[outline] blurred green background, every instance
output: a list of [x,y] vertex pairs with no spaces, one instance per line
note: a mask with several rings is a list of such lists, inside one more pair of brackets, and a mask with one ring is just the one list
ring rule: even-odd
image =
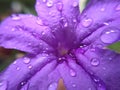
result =
[[[0,0],[0,21],[1,21],[5,18],[13,13],[30,13],[36,15],[35,9],[34,8],[35,0]],[[11,50],[5,49],[1,47],[0,48],[0,71],[4,69],[6,67],[14,60],[19,57],[23,56],[24,54],[25,53],[14,50]],[[111,49],[117,51],[115,52],[120,52],[120,44],[119,42],[115,44],[114,44],[108,47]],[[86,0],[81,0],[80,6],[81,6],[80,10],[83,10],[84,6],[85,6]]]
[[[0,22],[5,18],[8,16],[9,16],[13,13],[29,13],[36,14],[34,7],[35,1],[36,0],[0,0]],[[22,57],[24,54],[25,53],[14,50],[10,50],[0,47],[0,71],[4,69],[6,67],[17,58]]]

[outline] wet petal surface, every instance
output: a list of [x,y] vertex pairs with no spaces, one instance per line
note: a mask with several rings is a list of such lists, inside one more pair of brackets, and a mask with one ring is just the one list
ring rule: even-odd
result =
[[103,49],[95,48],[95,49],[93,52],[91,49],[87,50],[84,54],[80,54],[79,51],[79,49],[76,53],[76,55],[78,59],[78,61],[80,64],[81,65],[89,72],[93,79],[96,84],[97,85],[99,86],[97,87],[101,87],[105,89],[103,90],[119,90],[120,86],[120,82],[119,84],[120,78],[120,69],[118,68],[120,64],[120,54],[118,54],[112,51],[105,49],[101,50]]
[[[47,76],[46,75],[48,75],[48,73],[50,73],[53,70],[53,68],[55,68],[56,65],[56,61],[54,56],[51,56],[50,55],[49,56],[46,54],[37,55],[36,57],[35,55],[27,55],[27,56],[25,56],[25,57],[18,59],[11,64],[0,76],[0,83],[1,83],[0,88],[1,90],[6,90],[4,88],[10,89],[9,90],[20,90],[21,88],[30,88],[29,90],[38,90],[38,89],[34,89],[33,87],[34,87],[34,85],[31,86],[31,84],[35,84],[35,82],[39,82],[38,84],[35,85],[40,86],[40,85],[37,85],[40,84],[41,82],[39,82],[38,77],[40,78],[41,77],[42,79],[39,80],[42,80],[42,82],[46,80],[43,80],[43,78],[42,77],[44,77],[45,79],[48,79],[48,83],[47,83],[47,81],[46,81],[46,84],[50,84],[50,80],[53,80],[53,81],[57,79],[54,79],[54,80],[52,79],[52,76],[50,76],[50,79],[47,78]],[[43,90],[47,90],[45,89],[46,86],[43,86],[44,84],[43,83],[41,87],[43,88]],[[38,73],[42,73],[42,74],[38,74]],[[52,67],[50,68],[50,67]],[[46,69],[46,68],[48,68]],[[20,77],[18,78],[18,77]],[[34,80],[32,81],[32,80]],[[33,82],[34,81],[34,83]],[[2,85],[2,84],[4,84]],[[44,69],[45,68],[45,69]],[[12,78],[11,78],[12,77]],[[14,77],[14,78],[13,77]],[[37,79],[37,80],[36,79]],[[36,87],[37,88],[37,87]],[[24,89],[23,90],[24,90]],[[25,89],[26,90],[26,89]]]
[[[25,15],[19,14],[21,15],[14,15],[13,13],[13,15],[9,17],[2,22],[0,26],[0,46],[2,46],[6,48],[15,49],[31,53],[36,53],[40,52],[41,49],[43,51],[47,49],[45,48],[49,48],[51,50],[53,49],[47,44],[54,40],[50,37],[52,37],[52,35],[50,36],[49,30],[50,31],[48,27],[44,26],[39,26],[41,25],[37,24],[37,20],[38,18],[32,15]],[[46,40],[45,36],[46,37],[48,37],[49,35],[49,39]],[[45,32],[47,32],[47,36],[46,34]],[[51,40],[51,41],[49,40],[51,38]],[[53,45],[55,43],[54,41]],[[44,36],[43,34],[44,32]],[[42,39],[43,38],[45,39]],[[47,43],[46,42],[47,40]]]
[[69,0],[37,0],[36,4],[35,8],[36,6],[36,10],[39,16],[43,21],[45,25],[49,25],[51,27],[55,28],[66,27],[75,25],[77,21],[77,17],[79,16],[79,10],[78,3],[79,5],[79,0],[72,0],[70,3]]

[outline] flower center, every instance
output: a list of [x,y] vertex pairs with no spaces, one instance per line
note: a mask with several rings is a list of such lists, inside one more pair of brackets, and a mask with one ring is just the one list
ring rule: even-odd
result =
[[57,52],[58,50],[58,56],[61,57],[62,57],[68,54],[69,49],[65,47],[65,45],[61,43],[58,43]]

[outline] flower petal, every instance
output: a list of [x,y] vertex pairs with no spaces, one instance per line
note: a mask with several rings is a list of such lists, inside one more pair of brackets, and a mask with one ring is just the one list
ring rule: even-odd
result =
[[95,48],[95,51],[94,51],[90,49],[87,50],[84,54],[80,54],[78,49],[77,53],[76,51],[76,56],[78,59],[79,64],[83,66],[86,70],[87,71],[90,73],[94,81],[98,86],[99,87],[105,88],[103,89],[106,90],[119,90],[120,88],[120,68],[119,70],[120,62],[120,54],[118,54],[109,50],[105,49],[103,49]]
[[[25,86],[29,84],[30,89],[28,90],[39,90],[37,89],[33,89],[33,87],[31,87],[31,84],[36,84],[34,83],[37,82],[38,82],[41,81],[37,78],[37,81],[35,77],[43,77],[46,79],[48,78],[47,76],[50,71],[54,71],[54,68],[56,65],[55,57],[51,55],[52,56],[48,56],[47,54],[43,54],[35,56],[33,55],[28,55],[22,58],[18,59],[14,62],[2,73],[1,72],[0,79],[0,83],[1,83],[0,85],[6,85],[6,88],[9,90],[19,90],[23,88],[23,87],[25,88],[29,88]],[[0,86],[0,90],[4,90],[5,86],[4,87]],[[36,85],[40,86],[39,82],[38,85],[37,83]],[[45,82],[49,84],[51,83],[49,82]],[[42,85],[41,87],[46,87]],[[42,73],[43,74],[38,74],[38,73]],[[52,77],[51,75],[50,80]],[[45,66],[45,70],[44,68]],[[32,79],[32,83],[31,81]],[[35,81],[33,81],[34,79]],[[43,90],[45,90],[44,88]]]
[[[85,9],[81,15],[80,21],[81,20],[76,31],[80,33],[76,33],[78,34],[79,41],[81,41],[85,39],[94,34],[93,38],[94,36],[94,40],[92,41],[95,41],[96,37],[100,37],[99,35],[103,33],[105,33],[105,31],[108,32],[107,29],[108,31],[108,27],[112,29],[117,29],[115,28],[119,29],[119,27],[115,26],[115,24],[113,23],[118,22],[118,20],[120,16],[120,1],[118,0],[91,0],[90,2]],[[91,38],[87,39],[89,40],[90,39],[91,41]],[[116,23],[117,25],[120,23]],[[106,42],[109,43],[109,42],[110,41]],[[115,40],[116,42],[116,37]],[[95,34],[93,33],[97,33]],[[101,29],[103,30],[100,30]],[[114,40],[113,41],[114,43]]]
[[[44,26],[39,26],[41,25],[37,24],[38,20],[37,20],[38,18],[32,15],[25,15],[19,14],[21,15],[13,15],[10,17],[9,17],[2,22],[0,26],[0,46],[2,46],[6,48],[15,49],[16,49],[27,52],[31,53],[35,53],[46,50],[46,48],[53,49],[45,42],[48,41],[49,42],[51,40],[53,44],[53,42],[51,38],[51,33],[50,36],[48,30],[50,31],[48,27]],[[45,33],[47,34],[47,38],[49,35],[49,39],[45,40],[46,39],[42,40],[43,37],[46,37],[42,34]]]
[[66,87],[66,90],[81,90],[79,89],[84,90],[96,90],[96,88],[94,87],[96,87],[94,83],[91,79],[91,78],[87,72],[80,66],[78,66],[74,60],[70,59],[68,59],[68,63],[65,62],[59,65],[58,68],[62,78]]
[[58,85],[58,82],[60,78],[60,75],[56,68],[56,61],[52,62],[48,64],[38,72],[35,74],[37,75],[35,75],[30,79],[26,85],[21,88],[24,90],[24,88],[28,87],[26,88],[29,90],[56,90]]
[[79,4],[79,0],[72,0],[71,2],[68,0],[37,0],[36,4],[35,8],[36,6],[36,10],[38,14],[38,15],[43,21],[45,25],[49,25],[50,27],[54,27],[56,28],[62,26],[62,27],[66,26],[65,27],[70,24],[71,25],[75,25],[72,23],[77,22],[77,18],[79,14],[79,6],[78,8]]

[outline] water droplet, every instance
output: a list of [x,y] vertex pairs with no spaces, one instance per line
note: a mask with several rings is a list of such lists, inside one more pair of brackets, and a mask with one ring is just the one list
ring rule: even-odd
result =
[[100,62],[99,63],[99,59],[95,58],[92,58],[91,61],[91,65],[96,66],[98,66]]
[[30,14],[29,16],[30,18],[34,16]]
[[23,62],[27,64],[30,63],[30,59],[26,57],[25,57],[23,61],[25,61]]
[[102,23],[107,26],[110,24],[106,22]]
[[14,61],[13,64],[15,65],[17,62],[18,61]]
[[118,6],[117,4],[116,10],[119,11],[120,9],[120,3]]
[[20,67],[17,67],[16,70],[20,70]]
[[19,15],[17,15],[13,14],[12,17],[13,20],[20,20],[21,19]]
[[76,23],[78,21],[75,19],[73,19],[73,22]]
[[57,83],[51,83],[48,88],[48,90],[56,90],[57,86]]
[[73,87],[76,87],[76,84],[72,84]]
[[42,32],[42,35],[45,35],[45,32]]
[[30,69],[33,67],[30,65],[27,67]]
[[7,82],[5,81],[1,81],[0,84],[0,90],[7,90]]
[[70,75],[73,77],[77,76],[76,75],[76,72],[71,69],[70,71]]
[[67,27],[68,25],[67,21],[64,25],[64,27]]
[[43,24],[42,20],[38,17],[37,16],[36,23],[39,25],[43,25]]
[[47,0],[49,1],[45,4],[49,7],[52,7],[53,5],[53,1],[51,0]]
[[105,11],[105,8],[101,8],[100,11]]
[[56,13],[55,11],[51,11],[50,13],[49,11],[49,15],[53,17],[57,14]]
[[28,43],[29,46],[33,44],[32,43]]
[[40,5],[40,2],[37,2],[36,5]]
[[98,78],[94,78],[94,80],[96,83],[100,81]]
[[73,7],[77,7],[78,5],[78,3],[77,2],[73,2]]
[[43,0],[44,4],[47,0]]
[[86,18],[88,19],[84,18],[81,22],[84,27],[88,27],[92,24],[93,20],[90,18]]
[[101,35],[101,41],[105,43],[112,43],[118,40],[120,36],[120,31],[117,29],[112,29],[108,30]]
[[22,82],[21,83],[22,86],[26,84],[26,82],[24,81]]
[[63,7],[63,3],[61,2],[57,3],[57,6],[56,6],[59,11],[62,11]]
[[15,31],[15,28],[12,28],[11,31]]

